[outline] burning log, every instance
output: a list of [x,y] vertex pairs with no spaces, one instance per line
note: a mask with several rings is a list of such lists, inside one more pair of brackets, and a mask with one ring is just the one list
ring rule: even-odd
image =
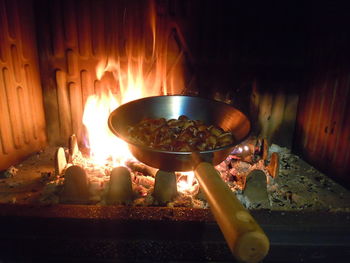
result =
[[113,169],[110,176],[110,180],[107,194],[106,199],[106,203],[109,204],[118,204],[125,203],[132,200],[132,194],[133,196],[132,188],[131,177],[130,173],[128,169],[124,167],[118,167]]
[[167,172],[159,170],[156,174],[155,184],[153,196],[160,203],[166,203],[172,200],[177,194],[177,187],[176,176],[174,172]]
[[126,166],[131,169],[131,170],[135,172],[139,172],[143,174],[145,176],[150,176],[154,178],[158,170],[158,169],[151,167],[139,162],[135,161],[132,161],[130,160],[126,162]]
[[66,158],[64,149],[61,147],[59,147],[56,152],[55,155],[55,174],[58,176],[62,174],[67,165],[67,160]]
[[266,176],[264,172],[260,170],[252,170],[248,175],[246,179],[246,183],[243,192],[244,195],[246,200],[250,203],[267,203],[268,201],[267,186],[267,181]]
[[262,139],[262,158],[265,162],[267,159],[268,155],[268,151],[269,147],[268,144],[267,139]]
[[267,170],[272,177],[275,178],[278,176],[279,170],[279,157],[278,153],[274,152],[273,152],[271,156],[271,159],[269,165],[267,166]]
[[74,165],[69,167],[66,171],[64,175],[65,178],[62,192],[60,194],[60,203],[66,203],[83,204],[89,202],[89,196],[88,181],[86,173],[83,168]]
[[148,189],[152,187],[154,187],[155,179],[154,177],[148,176],[137,176],[137,175],[132,178],[132,182],[136,184],[136,185],[140,185]]

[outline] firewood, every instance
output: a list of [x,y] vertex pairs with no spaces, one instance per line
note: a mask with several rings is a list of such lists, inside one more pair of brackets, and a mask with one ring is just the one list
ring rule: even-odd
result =
[[275,153],[272,153],[269,165],[267,166],[267,170],[272,177],[275,178],[278,176],[279,170],[279,157],[278,153],[274,152]]
[[126,164],[126,166],[132,170],[134,172],[139,172],[143,174],[145,176],[150,176],[154,178],[158,170],[158,169],[151,167],[139,162],[135,161],[127,161]]
[[262,143],[262,158],[265,162],[267,160],[268,154],[268,148],[269,148],[267,139],[264,138]]

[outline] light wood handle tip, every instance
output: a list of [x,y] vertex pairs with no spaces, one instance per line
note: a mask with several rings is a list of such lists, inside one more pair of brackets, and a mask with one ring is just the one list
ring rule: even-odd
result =
[[240,261],[249,263],[253,263],[260,262],[267,254],[269,250],[270,245],[269,241],[267,237],[263,232],[257,231],[253,231],[251,232],[247,232],[240,236],[237,241],[234,249],[235,255]]
[[255,220],[243,206],[229,187],[221,178],[219,174],[211,164],[203,162],[195,168],[195,173],[202,189],[205,194],[210,206],[212,212],[226,240],[227,244],[235,257],[240,261],[252,263],[261,261],[267,254],[269,249],[269,240],[261,228]]

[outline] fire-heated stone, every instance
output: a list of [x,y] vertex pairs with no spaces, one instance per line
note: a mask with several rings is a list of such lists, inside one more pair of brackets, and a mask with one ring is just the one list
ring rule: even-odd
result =
[[248,175],[246,180],[246,184],[243,193],[246,201],[250,203],[264,203],[262,204],[268,203],[267,185],[267,181],[266,176],[264,172],[260,170],[252,170]]
[[133,194],[132,190],[132,186],[131,177],[129,170],[125,167],[117,167],[112,170],[110,177],[110,180],[107,193],[106,199],[106,203],[109,204],[120,204],[130,202],[132,199]]
[[89,199],[88,180],[84,169],[78,166],[70,166],[66,171],[64,175],[64,183],[62,191],[59,196],[60,198],[60,203],[65,203],[84,204],[89,203]]
[[163,204],[173,200],[176,197],[177,193],[177,189],[176,176],[174,172],[167,172],[159,170],[156,174],[154,191],[153,195],[156,200],[160,203]]

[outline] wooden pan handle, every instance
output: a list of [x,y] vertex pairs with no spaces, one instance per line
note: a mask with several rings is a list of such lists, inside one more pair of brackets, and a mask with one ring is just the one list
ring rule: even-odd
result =
[[267,255],[269,248],[269,240],[261,228],[254,219],[238,200],[235,195],[227,185],[221,178],[217,170],[210,163],[204,162],[200,162],[195,169],[196,176],[211,208],[211,210],[220,228],[233,255],[239,260],[245,262],[259,262]]

